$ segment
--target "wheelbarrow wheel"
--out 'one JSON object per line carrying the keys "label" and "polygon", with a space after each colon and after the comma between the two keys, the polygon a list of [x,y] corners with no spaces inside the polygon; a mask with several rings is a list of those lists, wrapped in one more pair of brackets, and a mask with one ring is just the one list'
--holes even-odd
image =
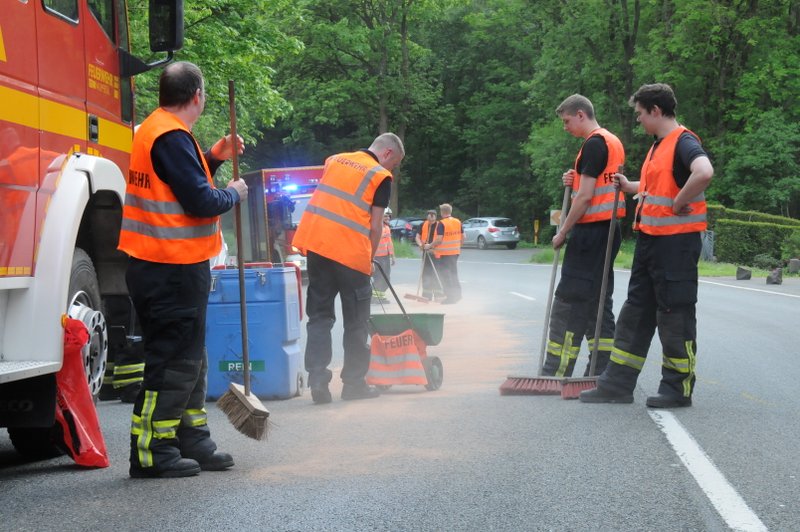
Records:
{"label": "wheelbarrow wheel", "polygon": [[443,369],[442,364],[439,358],[435,356],[430,356],[422,359],[423,366],[428,383],[425,387],[428,391],[433,391],[437,390],[441,387],[443,379]]}

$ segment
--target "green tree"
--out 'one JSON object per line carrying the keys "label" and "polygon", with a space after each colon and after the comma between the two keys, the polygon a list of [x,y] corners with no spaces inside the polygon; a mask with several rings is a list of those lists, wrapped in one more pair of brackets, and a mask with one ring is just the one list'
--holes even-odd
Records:
{"label": "green tree", "polygon": [[[275,65],[279,57],[296,53],[303,47],[298,40],[287,35],[285,29],[297,23],[299,12],[291,0],[208,0],[200,4],[185,3],[185,33],[183,49],[176,53],[176,59],[194,62],[203,70],[206,83],[207,100],[205,112],[193,129],[203,146],[207,147],[229,129],[228,79],[236,80],[237,104],[237,129],[250,145],[261,135],[260,128],[272,125],[276,120],[290,111],[290,105],[274,86]],[[149,57],[147,33],[147,0],[129,0],[129,11],[133,53],[140,57]],[[141,120],[157,107],[158,78],[162,70],[156,69],[136,77],[137,106],[137,120]]]}

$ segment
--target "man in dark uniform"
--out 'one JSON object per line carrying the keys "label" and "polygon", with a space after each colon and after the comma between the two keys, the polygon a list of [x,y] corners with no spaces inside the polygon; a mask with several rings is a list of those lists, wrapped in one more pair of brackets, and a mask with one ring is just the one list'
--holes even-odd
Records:
{"label": "man in dark uniform", "polygon": [[[624,148],[619,139],[597,123],[592,102],[582,95],[574,94],[563,101],[555,111],[564,123],[564,129],[574,136],[585,139],[573,167],[562,175],[564,185],[573,187],[572,204],[567,216],[552,241],[554,249],[559,249],[566,242],[566,235],[570,234],[565,253],[559,282],[552,305],[547,352],[543,373],[548,376],[571,377],[584,335],[588,341],[590,354],[594,352],[594,343],[597,342],[598,354],[595,370],[598,374],[603,371],[608,361],[614,334],[613,295],[613,271],[609,269],[600,338],[594,338],[611,216],[625,217],[624,199],[619,203],[617,212],[613,213],[615,191],[611,177],[624,162]],[[618,225],[611,251],[612,265],[620,245],[621,236]],[[588,363],[584,374],[588,375],[590,367]]]}
{"label": "man in dark uniform", "polygon": [[383,215],[390,199],[392,170],[399,165],[405,154],[402,142],[394,133],[385,133],[376,137],[368,149],[332,155],[326,161],[321,180],[304,212],[292,244],[307,255],[309,282],[307,293],[308,336],[305,353],[305,363],[312,400],[316,404],[330,403],[332,399],[329,387],[333,372],[328,368],[332,359],[331,329],[336,319],[334,302],[338,293],[342,307],[344,334],[344,362],[341,372],[343,386],[341,396],[345,401],[378,397],[380,391],[367,385],[365,379],[369,368],[370,352],[367,344],[371,294],[370,278],[373,258],[379,245],[383,230]]}
{"label": "man in dark uniform", "polygon": [[195,475],[201,470],[223,470],[233,465],[231,454],[219,452],[210,436],[205,408],[207,357],[205,350],[205,317],[210,284],[209,259],[218,254],[222,243],[218,216],[246,198],[247,188],[242,180],[232,182],[225,191],[213,186],[213,172],[237,150],[243,151],[242,141],[229,135],[221,139],[204,154],[190,131],[203,111],[205,100],[204,80],[200,69],[192,63],[179,62],[166,66],[159,80],[159,106],[139,127],[134,136],[119,246],[130,258],[126,281],[142,330],[145,356],[144,379],[133,409],[131,429],[130,475],[135,478],[180,477]]}
{"label": "man in dark uniform", "polygon": [[647,398],[646,405],[652,408],[691,407],[695,381],[696,355],[696,309],[698,278],[697,266],[702,245],[700,233],[706,229],[706,207],[704,192],[711,182],[714,170],[696,135],[678,123],[675,114],[677,101],[671,87],[665,84],[643,85],[631,98],[630,102],[644,130],[656,138],[643,164],[638,183],[630,181],[621,173],[614,176],[623,192],[636,193],[639,199],[633,229],[639,229],[627,297],[618,319],[610,363],[599,377],[597,389],[581,392],[580,401],[591,403],[631,403],[636,382],[646,359],[654,333],[657,329],[662,347],[662,377],[657,394]]}

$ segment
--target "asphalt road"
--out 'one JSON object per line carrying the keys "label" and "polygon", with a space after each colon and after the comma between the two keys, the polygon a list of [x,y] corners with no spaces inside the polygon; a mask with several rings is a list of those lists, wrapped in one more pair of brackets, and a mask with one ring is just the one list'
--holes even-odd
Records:
{"label": "asphalt road", "polygon": [[[409,312],[446,312],[444,339],[427,351],[442,358],[445,376],[442,389],[430,393],[420,386],[396,386],[376,400],[351,402],[338,401],[339,384],[334,380],[334,403],[315,407],[308,393],[296,399],[268,402],[273,425],[268,442],[250,441],[236,432],[212,403],[208,407],[212,432],[221,449],[231,452],[237,461],[233,470],[185,479],[133,480],[127,476],[129,405],[103,401],[98,409],[112,465],[102,470],[80,470],[66,457],[36,463],[21,462],[4,432],[0,433],[0,530],[659,530],[800,530],[799,414],[800,408],[797,323],[800,312],[800,280],[787,278],[782,286],[766,286],[763,280],[708,279],[701,283],[698,310],[698,380],[693,408],[648,412],[643,400],[658,387],[661,346],[656,337],[632,405],[587,405],[554,397],[501,397],[497,389],[509,374],[536,374],[551,265],[529,264],[530,250],[465,250],[459,264],[465,297],[460,305],[439,306],[401,300]],[[391,276],[400,295],[415,292],[419,262],[400,259]],[[623,302],[629,274],[616,272],[615,309]],[[340,367],[340,334],[336,334],[336,366]],[[585,365],[585,347],[577,367]]]}

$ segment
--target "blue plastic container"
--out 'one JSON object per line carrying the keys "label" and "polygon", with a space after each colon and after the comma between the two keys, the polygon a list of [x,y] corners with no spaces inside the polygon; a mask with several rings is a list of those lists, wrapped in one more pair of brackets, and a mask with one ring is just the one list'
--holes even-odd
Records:
{"label": "blue plastic container", "polygon": [[[245,273],[245,298],[247,303],[248,345],[250,368],[251,391],[260,399],[283,399],[301,395],[305,381],[299,344],[300,332],[299,298],[296,271],[292,268],[246,268]],[[243,371],[238,269],[212,270],[212,283],[207,310],[206,341],[209,362],[207,400],[216,400],[227,391],[230,382],[243,383]]]}

